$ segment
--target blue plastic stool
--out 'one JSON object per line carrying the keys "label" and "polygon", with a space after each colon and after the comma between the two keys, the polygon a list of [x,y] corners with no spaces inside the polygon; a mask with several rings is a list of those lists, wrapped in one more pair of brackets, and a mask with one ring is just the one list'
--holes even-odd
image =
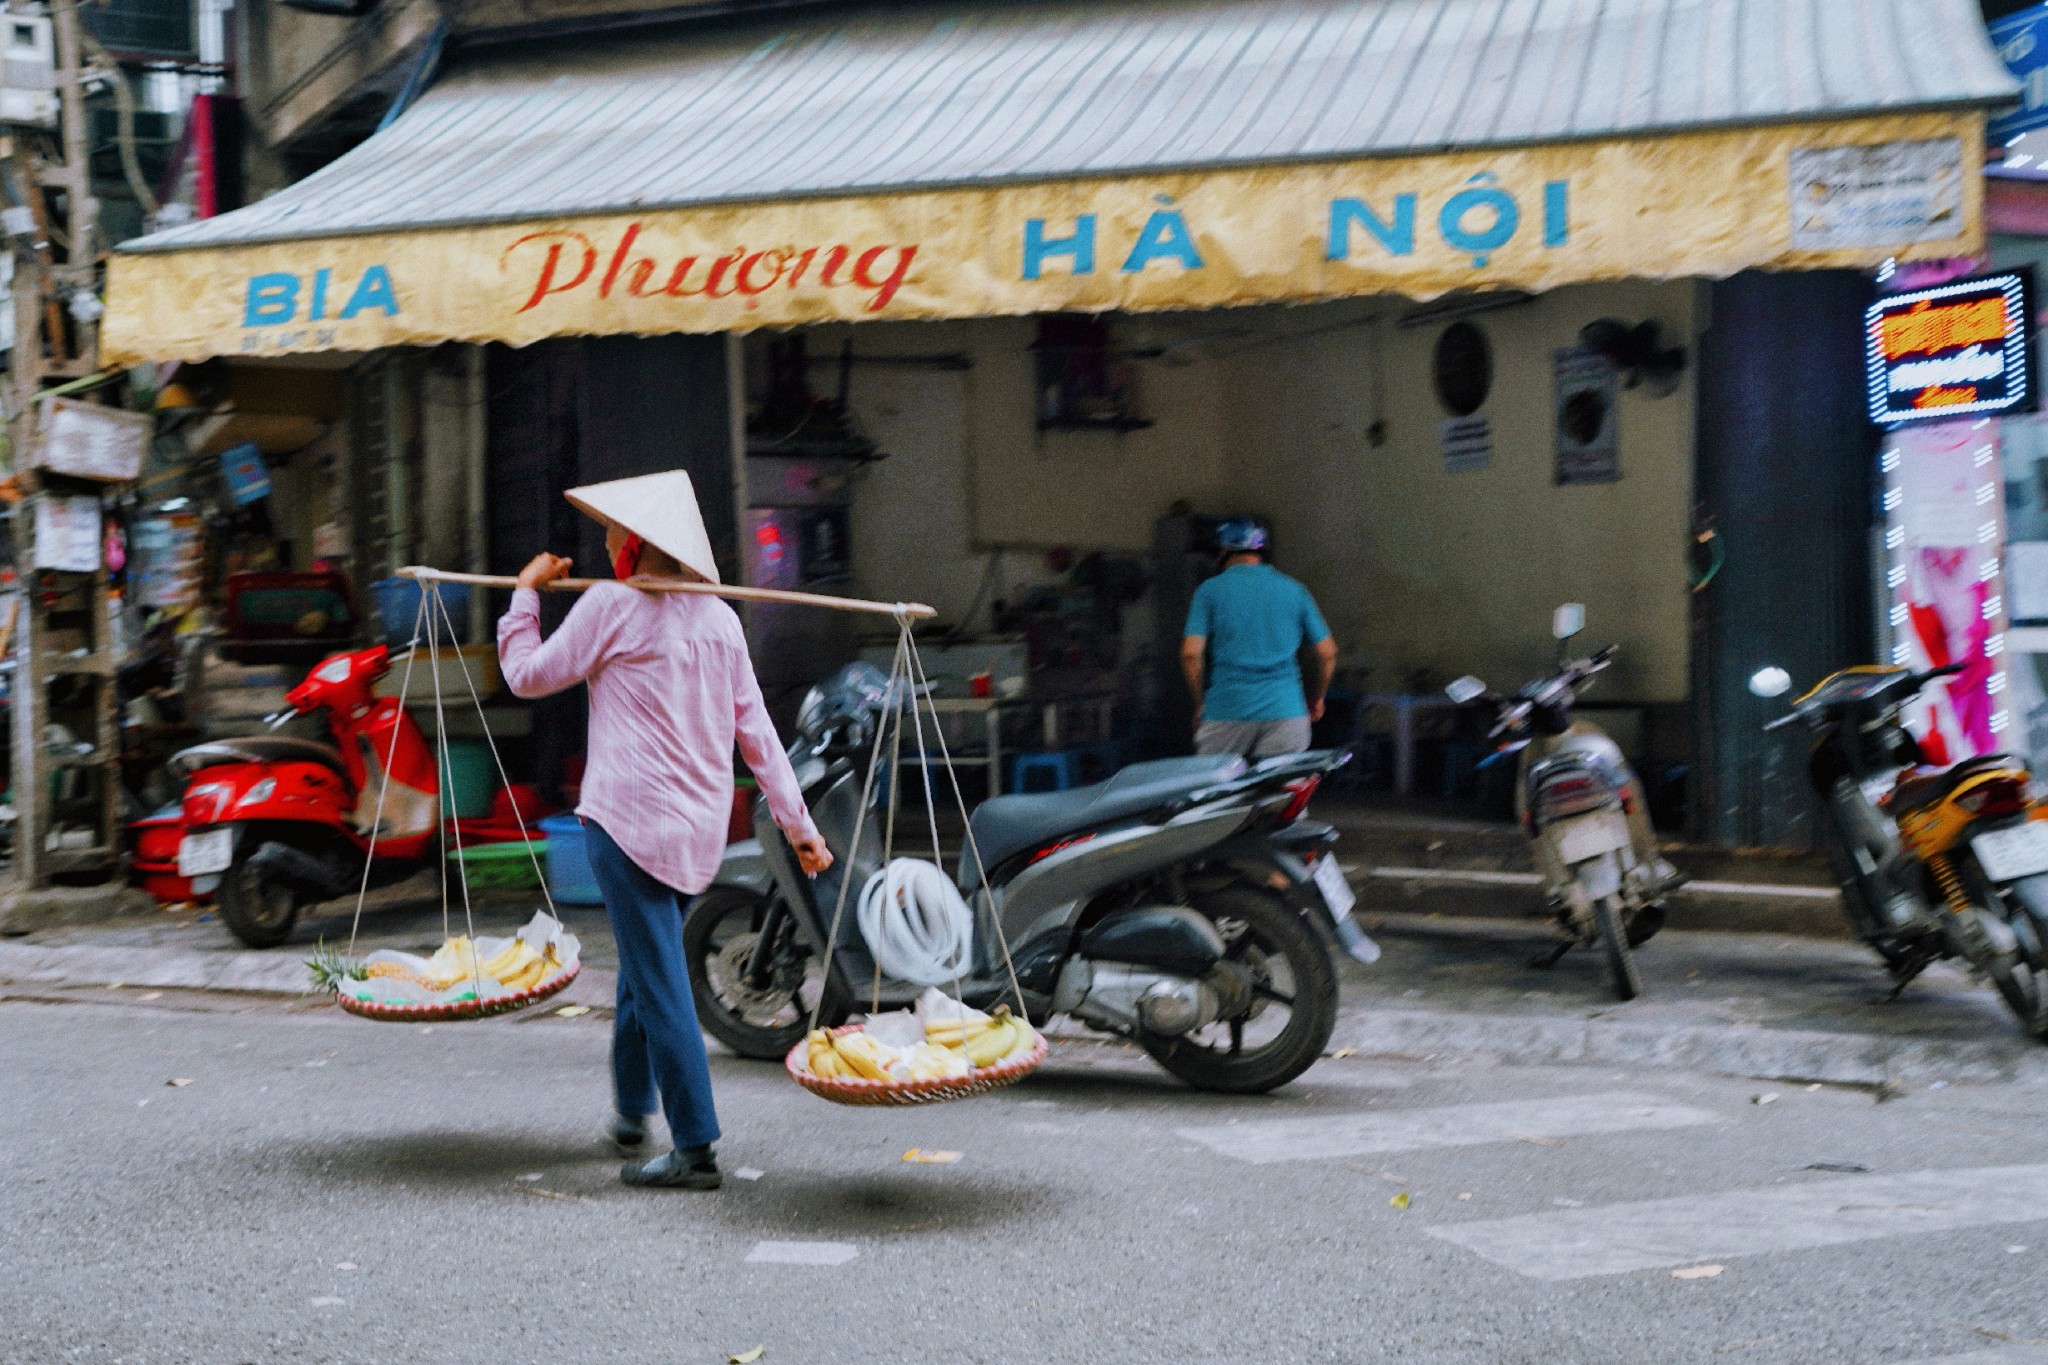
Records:
{"label": "blue plastic stool", "polygon": [[[1016,756],[1012,770],[1011,789],[1012,794],[1065,790],[1081,785],[1081,753],[1074,748],[1047,751],[1021,753]],[[1046,785],[1036,785],[1032,779],[1040,774],[1050,780]]]}

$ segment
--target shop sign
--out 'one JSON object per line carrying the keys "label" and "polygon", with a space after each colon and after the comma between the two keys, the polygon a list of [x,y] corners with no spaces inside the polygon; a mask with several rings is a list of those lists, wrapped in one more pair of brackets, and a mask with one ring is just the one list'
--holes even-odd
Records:
{"label": "shop sign", "polygon": [[1885,297],[1869,307],[1865,322],[1867,383],[1871,418],[1882,426],[1990,412],[2032,411],[2037,405],[2031,324],[2033,285],[2032,271],[2023,269]]}
{"label": "shop sign", "polygon": [[1981,113],[1950,111],[1512,148],[756,203],[733,203],[394,233],[115,253],[101,344],[109,364],[491,340],[521,345],[553,336],[726,332],[833,322],[1180,310],[1388,295],[1424,300],[1461,290],[1543,290],[1586,281],[1727,276],[1743,269],[1869,268],[1884,261],[1972,255],[1982,250]]}
{"label": "shop sign", "polygon": [[1987,137],[2000,143],[2034,128],[2048,126],[2048,4],[2036,4],[1988,24],[1990,40],[2010,72],[2021,81],[2021,108],[1993,119],[1987,126]]}

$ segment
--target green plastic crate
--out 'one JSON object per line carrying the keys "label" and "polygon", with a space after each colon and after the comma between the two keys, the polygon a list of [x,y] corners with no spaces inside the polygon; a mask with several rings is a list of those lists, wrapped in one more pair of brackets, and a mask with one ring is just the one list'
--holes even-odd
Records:
{"label": "green plastic crate", "polygon": [[536,889],[542,884],[535,865],[536,857],[545,862],[547,845],[545,839],[474,845],[451,852],[449,860],[460,862],[469,886],[473,888]]}

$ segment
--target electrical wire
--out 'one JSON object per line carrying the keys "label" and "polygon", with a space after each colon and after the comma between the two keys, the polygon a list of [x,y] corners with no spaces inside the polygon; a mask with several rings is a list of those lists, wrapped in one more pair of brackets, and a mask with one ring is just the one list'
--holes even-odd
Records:
{"label": "electrical wire", "polygon": [[117,141],[123,173],[130,190],[148,218],[154,218],[162,206],[148,185],[141,171],[135,145],[135,98],[125,73],[104,45],[81,25],[79,31],[81,42],[101,68],[113,91],[117,110]]}

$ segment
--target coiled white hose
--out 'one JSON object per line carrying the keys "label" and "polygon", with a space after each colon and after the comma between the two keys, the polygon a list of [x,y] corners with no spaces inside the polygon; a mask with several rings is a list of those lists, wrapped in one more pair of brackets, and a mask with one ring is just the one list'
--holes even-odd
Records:
{"label": "coiled white hose", "polygon": [[933,863],[921,859],[895,858],[869,878],[862,891],[857,910],[859,927],[870,951],[885,976],[923,986],[935,986],[957,981],[970,974],[973,916],[954,883]]}

